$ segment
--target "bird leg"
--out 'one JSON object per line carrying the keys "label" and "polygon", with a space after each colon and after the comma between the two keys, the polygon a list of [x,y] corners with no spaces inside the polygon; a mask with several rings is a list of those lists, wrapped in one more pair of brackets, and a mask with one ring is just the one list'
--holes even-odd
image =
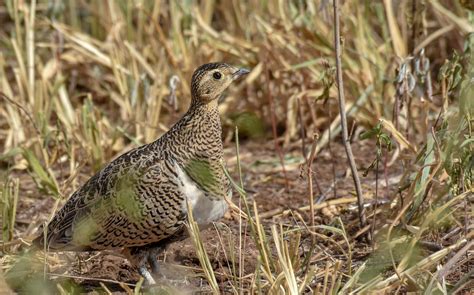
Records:
{"label": "bird leg", "polygon": [[160,267],[159,263],[157,259],[157,256],[162,252],[163,248],[164,247],[153,247],[149,249],[148,254],[147,260],[150,265],[153,275],[158,276],[163,276],[160,272]]}
{"label": "bird leg", "polygon": [[156,256],[154,255],[149,255],[148,258],[148,263],[149,263],[153,274],[156,275],[161,275],[160,272],[160,266]]}
{"label": "bird leg", "polygon": [[[150,254],[155,251],[147,247],[132,247],[130,248],[126,248],[123,252],[127,257],[130,262],[136,266],[137,266],[139,274],[144,278],[147,285],[152,285],[157,284],[150,272],[147,268],[147,261],[149,261]],[[151,263],[149,264],[153,267]],[[156,254],[155,257],[156,260]]]}

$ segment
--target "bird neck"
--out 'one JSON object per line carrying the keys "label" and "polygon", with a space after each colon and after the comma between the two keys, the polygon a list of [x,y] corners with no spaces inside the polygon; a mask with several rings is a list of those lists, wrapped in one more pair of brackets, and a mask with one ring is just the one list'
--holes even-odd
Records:
{"label": "bird neck", "polygon": [[185,146],[188,153],[193,154],[190,156],[197,156],[209,158],[209,160],[218,160],[222,159],[223,150],[222,137],[222,131],[220,117],[218,109],[217,100],[214,100],[208,103],[192,103],[186,114],[172,128],[170,132],[177,141],[182,142],[182,146]]}
{"label": "bird neck", "polygon": [[[198,103],[192,104],[183,118],[187,127],[191,129],[203,129],[199,131],[207,133],[213,133],[217,132],[219,134],[212,134],[214,135],[218,135],[219,139],[221,136],[221,128],[220,113],[219,115],[217,100],[213,100],[207,103]],[[211,128],[209,129],[204,129],[200,127]]]}
{"label": "bird neck", "polygon": [[217,117],[219,120],[218,105],[218,99],[214,99],[208,102],[202,102],[202,100],[192,99],[191,104],[189,108],[187,113],[194,112],[192,113],[197,112],[201,115],[205,114],[201,112],[205,112],[209,114],[213,114],[217,113]]}
{"label": "bird neck", "polygon": [[186,114],[162,137],[156,141],[155,147],[160,150],[165,150],[176,164],[179,164],[189,177],[198,184],[208,197],[213,198],[222,198],[228,195],[229,185],[222,167],[223,161],[223,152],[222,131],[219,112],[218,112],[217,100],[204,104],[192,104]]}

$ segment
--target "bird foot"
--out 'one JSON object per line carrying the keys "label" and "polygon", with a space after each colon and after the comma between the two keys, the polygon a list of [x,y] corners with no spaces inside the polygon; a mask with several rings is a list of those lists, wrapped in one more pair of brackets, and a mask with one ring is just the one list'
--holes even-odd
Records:
{"label": "bird foot", "polygon": [[156,283],[156,282],[151,274],[145,266],[141,266],[139,269],[139,271],[140,275],[144,278],[147,285],[155,285]]}

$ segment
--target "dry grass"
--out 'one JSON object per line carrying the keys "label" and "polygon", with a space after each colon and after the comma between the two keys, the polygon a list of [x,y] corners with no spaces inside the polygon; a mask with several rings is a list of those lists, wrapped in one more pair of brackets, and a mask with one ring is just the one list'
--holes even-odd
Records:
{"label": "dry grass", "polygon": [[[195,261],[184,261],[191,280],[177,286],[189,290],[238,293],[398,293],[410,291],[428,294],[466,292],[472,287],[473,192],[474,40],[473,14],[467,1],[344,1],[341,8],[342,64],[347,114],[356,163],[366,173],[362,180],[368,226],[359,229],[352,184],[340,174],[348,169],[340,144],[340,121],[336,96],[332,10],[331,1],[109,1],[33,1],[7,0],[0,4],[0,176],[2,239],[0,292],[8,289],[62,293],[95,289],[110,293],[112,287],[127,293],[143,292],[135,276],[123,274],[128,266],[117,256],[101,279],[90,274],[97,256],[73,257],[63,254],[33,255],[26,249],[42,223],[48,220],[71,192],[108,161],[124,151],[161,136],[186,108],[190,98],[189,79],[194,68],[205,62],[221,60],[253,69],[244,83],[230,90],[221,106],[228,167],[235,188],[234,209],[221,226],[216,226],[217,240],[206,240],[194,230]],[[370,230],[374,242],[370,243],[361,238]],[[174,293],[172,286],[159,292]]]}

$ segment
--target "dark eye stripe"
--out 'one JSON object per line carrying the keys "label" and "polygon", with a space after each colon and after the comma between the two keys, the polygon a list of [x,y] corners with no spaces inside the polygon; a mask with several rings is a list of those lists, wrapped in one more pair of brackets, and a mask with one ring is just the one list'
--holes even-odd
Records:
{"label": "dark eye stripe", "polygon": [[220,72],[214,72],[213,74],[213,78],[217,80],[219,80],[222,76]]}

